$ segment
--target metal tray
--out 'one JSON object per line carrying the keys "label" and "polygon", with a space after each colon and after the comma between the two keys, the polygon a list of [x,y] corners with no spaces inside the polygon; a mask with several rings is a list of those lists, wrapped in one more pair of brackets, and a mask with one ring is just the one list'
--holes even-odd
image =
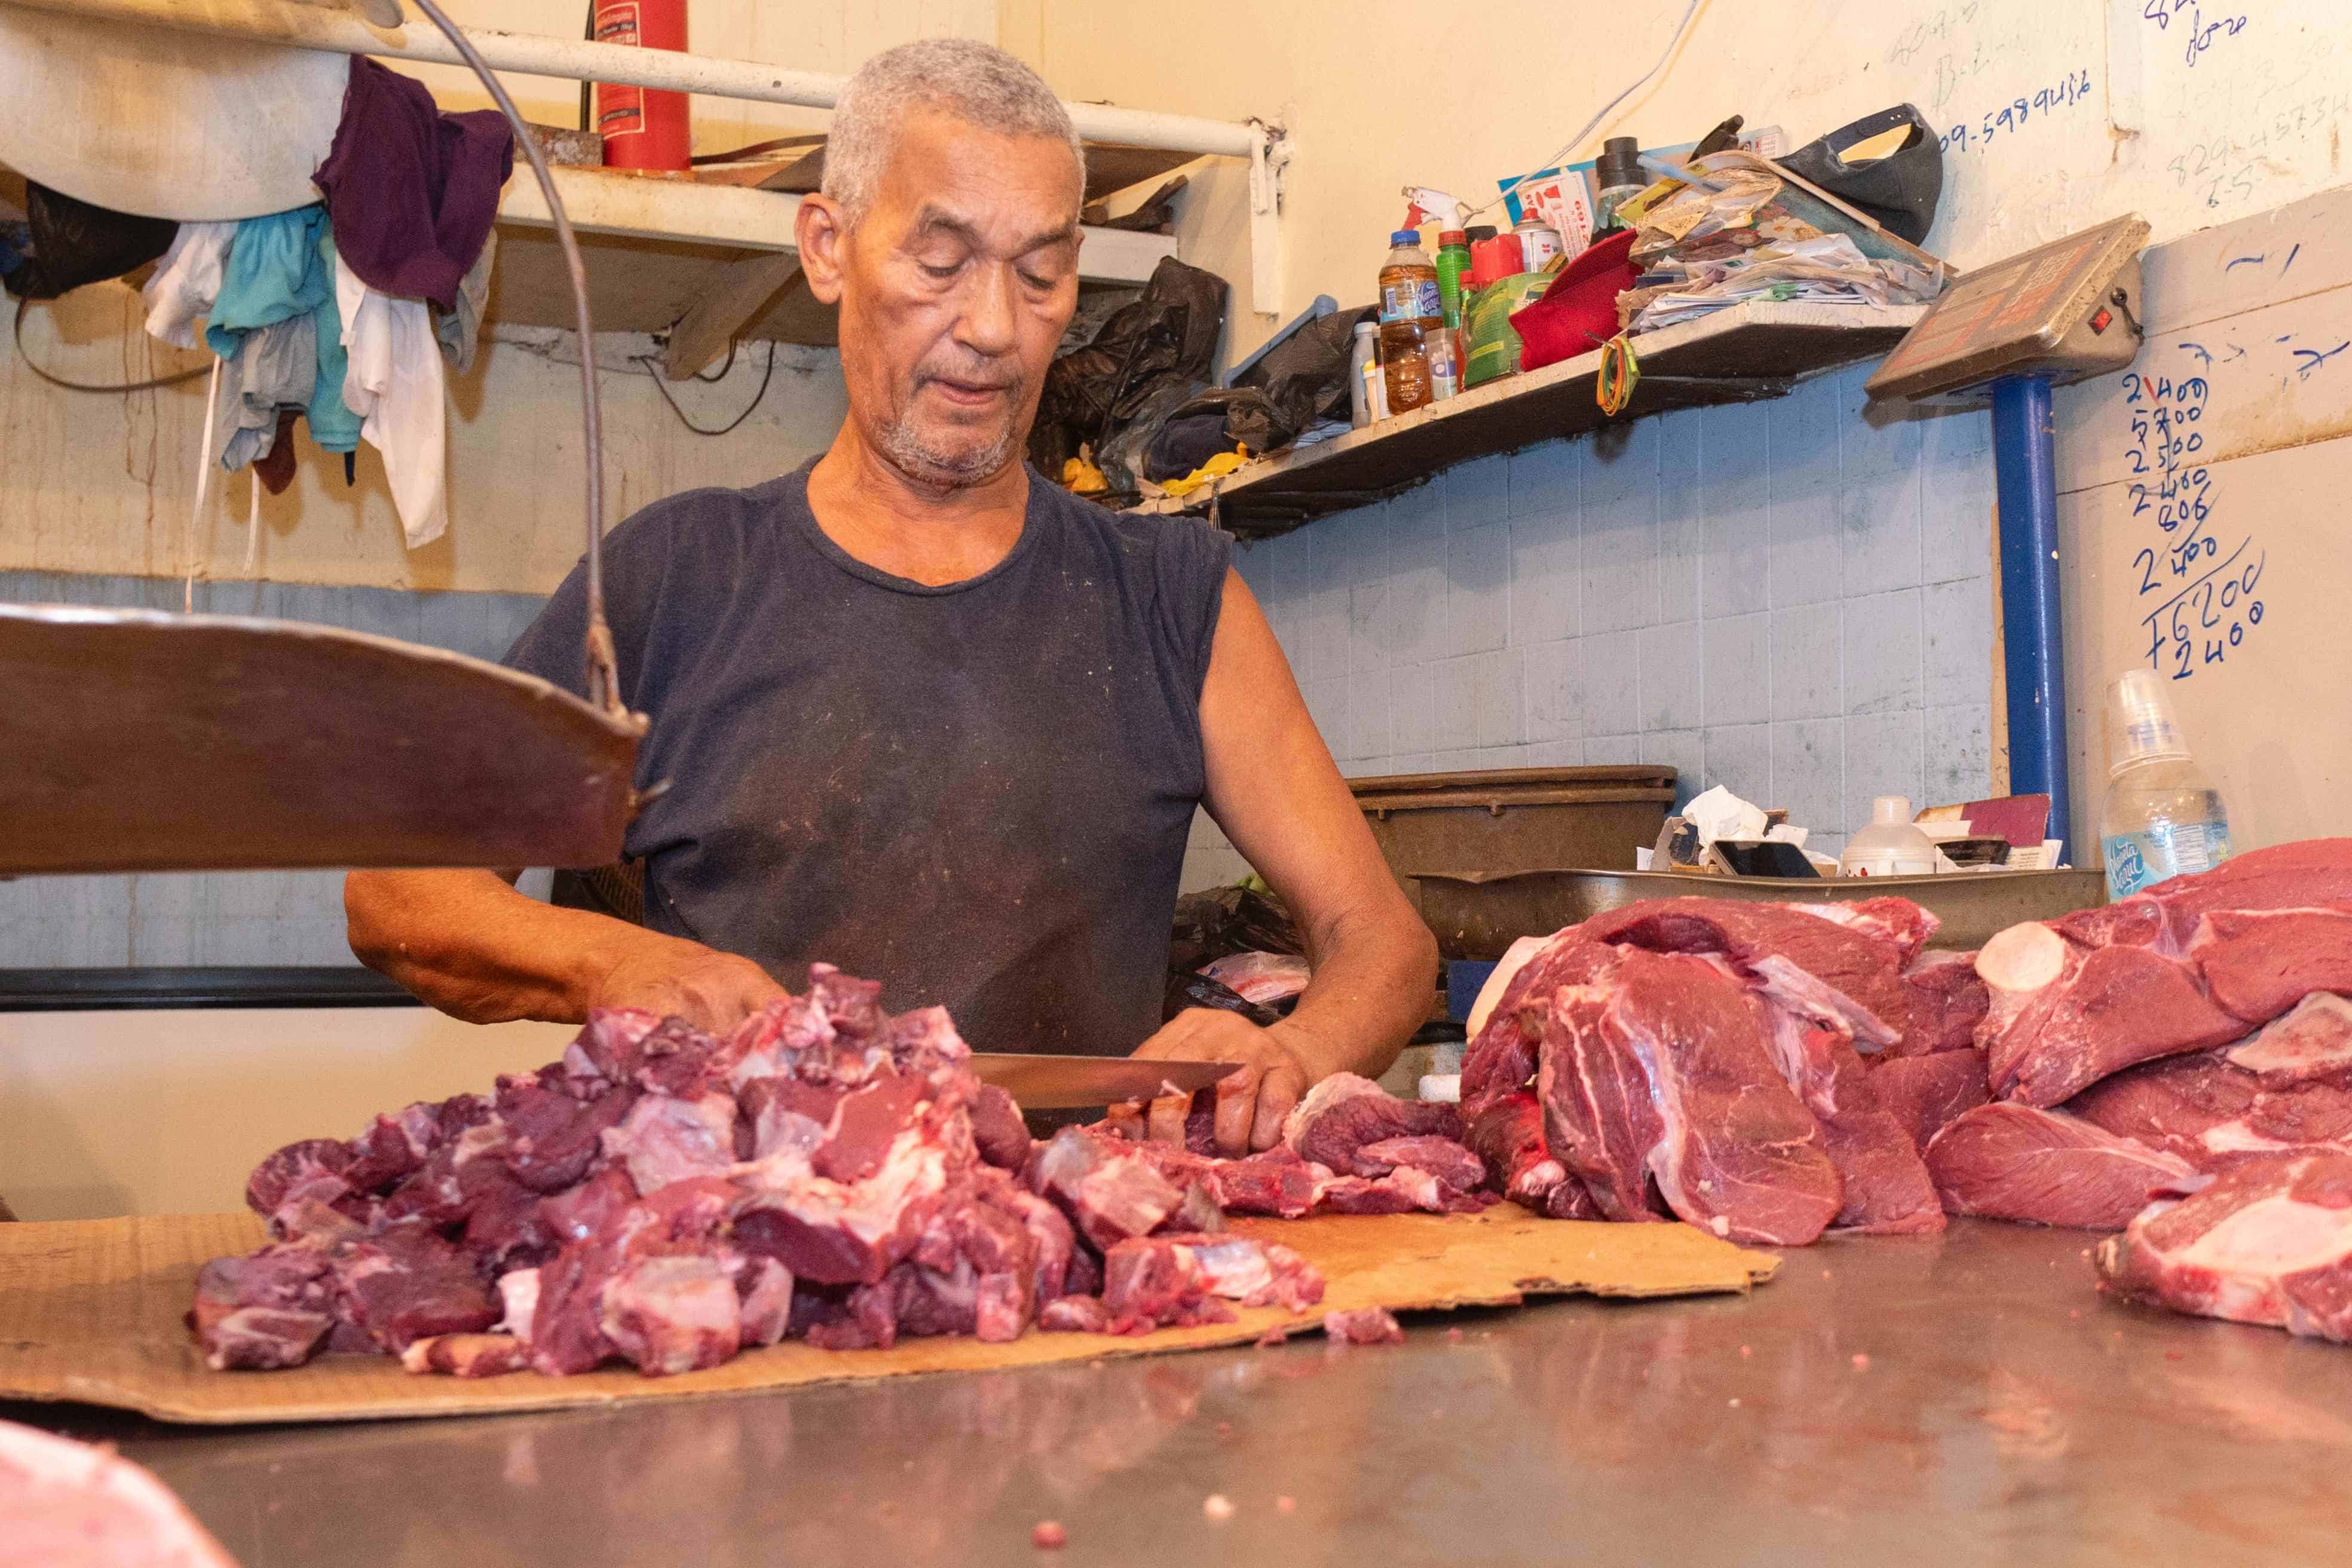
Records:
{"label": "metal tray", "polygon": [[1445,958],[1497,960],[1517,937],[1555,931],[1612,909],[1645,900],[1698,896],[1759,901],[1853,901],[1891,895],[1910,898],[1944,921],[1931,946],[1958,951],[1973,950],[2000,930],[2023,921],[2048,919],[2106,902],[2104,873],[2095,868],[2045,871],[1997,871],[1881,879],[1763,879],[1665,872],[1541,870],[1500,874],[1417,872],[1421,910]]}

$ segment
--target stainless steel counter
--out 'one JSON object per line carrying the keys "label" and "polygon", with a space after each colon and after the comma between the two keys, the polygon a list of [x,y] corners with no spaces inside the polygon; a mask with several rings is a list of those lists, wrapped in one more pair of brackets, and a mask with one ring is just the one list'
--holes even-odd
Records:
{"label": "stainless steel counter", "polygon": [[[2134,1309],[2094,1294],[2086,1236],[1960,1221],[1942,1238],[1835,1242],[1786,1254],[1780,1279],[1750,1296],[1622,1304],[1570,1300],[1486,1314],[1416,1319],[1402,1347],[1334,1349],[1313,1338],[1284,1346],[590,1413],[236,1432],[168,1427],[89,1410],[0,1405],[0,1415],[114,1442],[172,1485],[248,1568],[319,1564],[926,1563],[2346,1563],[2352,1560],[2352,1349]],[[1031,1548],[1031,1526],[1047,1518],[1066,1525],[1069,1545],[1056,1559]],[[1203,1514],[1212,1492],[1234,1504],[1223,1523]]]}

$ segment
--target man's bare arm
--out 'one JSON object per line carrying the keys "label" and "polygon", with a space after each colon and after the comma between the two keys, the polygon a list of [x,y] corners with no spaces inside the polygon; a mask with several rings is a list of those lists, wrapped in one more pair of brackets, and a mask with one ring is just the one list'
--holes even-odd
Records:
{"label": "man's bare arm", "polygon": [[[1272,1145],[1284,1117],[1312,1081],[1338,1071],[1381,1074],[1426,1016],[1436,975],[1435,943],[1387,869],[1356,803],[1314,725],[1272,629],[1238,573],[1229,572],[1201,706],[1210,814],[1287,904],[1301,928],[1314,977],[1289,1018],[1259,1031],[1235,1015],[1200,1010],[1184,1013],[1146,1044],[1139,1055],[1244,1061],[1246,1068],[1219,1084],[1217,1136],[1228,1152]],[[1181,1101],[1154,1104],[1152,1135],[1181,1137]]]}
{"label": "man's bare arm", "polygon": [[549,907],[513,889],[514,874],[475,869],[352,872],[346,879],[345,901],[350,943],[361,962],[395,980],[430,1005],[472,1023],[524,1019],[578,1023],[593,1006],[627,1005],[684,1016],[703,1028],[724,1031],[783,990],[751,961],[588,911]]}

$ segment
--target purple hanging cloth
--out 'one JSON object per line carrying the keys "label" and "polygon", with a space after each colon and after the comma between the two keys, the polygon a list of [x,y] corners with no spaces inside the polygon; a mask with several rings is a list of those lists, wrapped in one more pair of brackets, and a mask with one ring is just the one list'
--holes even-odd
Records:
{"label": "purple hanging cloth", "polygon": [[514,150],[510,129],[498,110],[442,113],[425,86],[363,57],[353,57],[339,126],[328,156],[312,177],[326,198],[338,254],[365,284],[384,295],[425,300],[446,312],[454,310],[461,281],[480,253],[496,215],[500,192],[512,169]]}

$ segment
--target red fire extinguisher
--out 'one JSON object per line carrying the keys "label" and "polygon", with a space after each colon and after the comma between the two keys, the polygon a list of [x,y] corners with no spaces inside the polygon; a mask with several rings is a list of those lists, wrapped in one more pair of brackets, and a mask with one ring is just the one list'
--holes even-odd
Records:
{"label": "red fire extinguisher", "polygon": [[[681,171],[689,169],[691,146],[688,96],[683,93],[599,82],[595,89],[595,127],[604,136],[604,163],[607,167]],[[593,12],[593,37],[597,42],[682,51],[688,47],[688,0],[598,0]]]}

